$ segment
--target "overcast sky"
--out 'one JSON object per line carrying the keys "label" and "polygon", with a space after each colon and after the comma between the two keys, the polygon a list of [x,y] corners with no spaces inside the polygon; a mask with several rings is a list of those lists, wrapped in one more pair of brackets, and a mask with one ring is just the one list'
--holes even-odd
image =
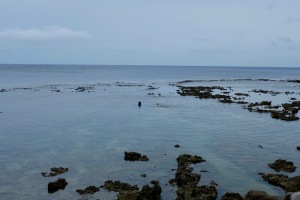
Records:
{"label": "overcast sky", "polygon": [[0,63],[35,64],[87,64],[158,65],[188,65],[211,66],[259,66],[300,67],[300,0],[196,0],[0,0]]}

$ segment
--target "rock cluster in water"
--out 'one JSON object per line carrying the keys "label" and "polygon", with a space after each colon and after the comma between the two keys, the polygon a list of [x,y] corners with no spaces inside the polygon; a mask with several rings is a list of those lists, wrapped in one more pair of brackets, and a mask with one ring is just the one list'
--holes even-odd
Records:
{"label": "rock cluster in water", "polygon": [[[204,99],[218,99],[222,103],[231,103],[244,104],[248,104],[246,108],[251,111],[262,113],[270,113],[272,118],[287,121],[292,121],[299,120],[299,117],[296,116],[300,108],[300,101],[295,101],[295,97],[293,102],[289,103],[285,103],[281,105],[275,105],[273,106],[271,101],[264,101],[260,102],[250,103],[244,101],[244,97],[250,96],[249,94],[243,93],[235,93],[236,96],[242,96],[239,98],[234,96],[230,96],[227,90],[231,90],[231,87],[226,88],[218,86],[178,86],[179,90],[176,92],[182,96],[193,96],[197,98]],[[255,93],[271,94],[274,95],[281,93],[276,91],[260,90],[251,90]],[[285,92],[285,94],[292,94],[292,92]],[[218,92],[215,91],[220,91]]]}
{"label": "rock cluster in water", "polygon": [[134,152],[124,152],[125,155],[124,160],[129,161],[149,161],[148,157],[145,155],[141,155],[140,153]]}
{"label": "rock cluster in water", "polygon": [[117,181],[107,180],[102,187],[109,191],[119,192],[118,193],[118,199],[121,200],[161,200],[161,194],[162,190],[160,186],[158,181],[151,181],[151,184],[153,184],[153,188],[148,185],[143,186],[141,190],[140,191],[137,185],[133,186],[127,183],[123,183],[119,181]]}
{"label": "rock cluster in water", "polygon": [[273,163],[269,163],[268,166],[273,169],[277,172],[282,171],[290,172],[294,172],[296,170],[296,166],[294,166],[293,162],[288,161],[280,159],[277,160]]}
{"label": "rock cluster in water", "polygon": [[77,192],[81,195],[94,194],[96,192],[100,191],[100,187],[93,186],[89,186],[84,189],[77,189],[76,192]]}
{"label": "rock cluster in water", "polygon": [[191,164],[195,164],[199,163],[206,162],[202,157],[198,156],[193,156],[188,154],[184,154],[177,157],[177,170],[174,179],[170,179],[169,182],[172,186],[176,184],[178,188],[176,194],[177,192],[177,200],[193,199],[197,200],[198,199],[210,199],[212,200],[217,198],[217,191],[215,186],[213,185],[208,185],[198,186],[199,180],[200,182],[201,175],[196,173],[192,173],[193,169],[193,168],[188,166]]}
{"label": "rock cluster in water", "polygon": [[51,177],[55,176],[68,172],[68,168],[60,167],[53,167],[49,169],[52,171],[50,172],[44,172],[40,173],[43,175],[41,176],[47,177]]}
{"label": "rock cluster in water", "polygon": [[64,190],[67,185],[68,184],[64,178],[59,178],[57,181],[51,182],[48,183],[48,193],[54,193],[59,190]]}

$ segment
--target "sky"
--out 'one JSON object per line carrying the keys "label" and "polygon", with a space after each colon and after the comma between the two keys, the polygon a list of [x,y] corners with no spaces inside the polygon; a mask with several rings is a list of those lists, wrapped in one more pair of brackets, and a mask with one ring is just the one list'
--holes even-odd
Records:
{"label": "sky", "polygon": [[201,66],[229,66],[300,67],[300,0],[151,0],[28,0],[0,0],[0,63],[5,64],[75,64],[110,65],[178,65]]}

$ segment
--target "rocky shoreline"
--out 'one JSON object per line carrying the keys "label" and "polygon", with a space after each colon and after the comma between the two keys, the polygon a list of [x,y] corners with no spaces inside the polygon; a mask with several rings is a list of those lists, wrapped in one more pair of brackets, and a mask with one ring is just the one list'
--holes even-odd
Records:
{"label": "rocky shoreline", "polygon": [[[174,178],[171,178],[167,183],[176,188],[177,188],[176,194],[177,194],[176,200],[216,200],[218,197],[218,183],[212,180],[209,185],[199,185],[201,177],[201,173],[194,173],[193,169],[190,165],[200,164],[207,161],[200,156],[187,154],[182,154],[177,157],[177,167]],[[161,200],[162,187],[160,185],[159,181],[155,180],[150,181],[152,186],[148,185],[150,184],[144,185],[141,190],[137,185],[132,185],[120,181],[106,180],[103,185],[97,186],[88,186],[84,189],[77,189],[76,191],[80,196],[92,195],[103,190],[116,193],[116,199],[121,200]],[[241,194],[233,192],[227,192],[221,196],[220,200],[293,200],[300,197],[300,176],[289,177],[289,176],[282,174],[269,174],[261,172],[257,174],[270,184],[282,188],[286,194],[284,197],[276,196],[272,196],[263,191],[251,190],[243,197]],[[279,159],[267,165],[276,172],[283,171],[291,173],[295,171],[297,167],[293,165],[293,162]],[[65,189],[68,184],[65,178],[60,178],[56,181],[48,183],[48,193],[51,194]],[[124,160],[129,162],[142,161],[149,161],[148,157],[137,152],[124,152]],[[51,177],[61,175],[68,172],[68,168],[60,167],[52,167],[50,172],[41,172],[42,176],[47,177]],[[147,158],[147,160],[140,159],[143,158]],[[174,147],[179,146],[177,143]]]}

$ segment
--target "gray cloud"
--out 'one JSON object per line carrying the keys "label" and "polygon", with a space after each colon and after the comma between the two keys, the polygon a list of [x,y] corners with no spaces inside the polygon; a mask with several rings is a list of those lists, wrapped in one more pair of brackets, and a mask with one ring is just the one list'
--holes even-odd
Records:
{"label": "gray cloud", "polygon": [[94,38],[91,35],[84,31],[75,31],[65,27],[53,26],[48,26],[38,29],[12,29],[0,31],[0,39],[5,40],[11,40],[38,41],[59,40],[83,40],[90,39]]}

